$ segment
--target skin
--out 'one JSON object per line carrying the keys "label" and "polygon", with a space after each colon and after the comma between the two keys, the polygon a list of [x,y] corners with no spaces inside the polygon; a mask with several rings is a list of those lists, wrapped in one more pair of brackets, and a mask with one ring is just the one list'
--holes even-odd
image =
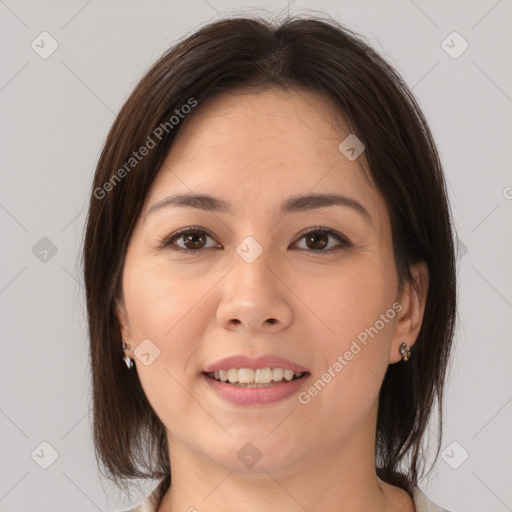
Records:
{"label": "skin", "polygon": [[[375,441],[378,395],[388,365],[400,361],[399,344],[413,345],[421,328],[428,286],[428,268],[423,262],[411,267],[418,290],[407,284],[399,296],[389,217],[383,197],[363,176],[364,154],[352,162],[337,148],[350,132],[327,99],[310,92],[272,89],[257,93],[224,93],[201,103],[187,120],[152,186],[129,243],[123,274],[123,294],[117,307],[121,330],[148,400],[168,430],[172,484],[158,512],[196,510],[219,511],[384,511],[414,512],[414,505],[408,493],[379,479],[375,471]],[[270,354],[282,356],[307,368],[312,375],[300,391],[307,390],[349,347],[358,334],[371,325],[397,301],[403,307],[306,406],[294,395],[276,403],[253,406],[238,406],[222,400],[200,376],[206,364],[240,352],[252,356]],[[371,214],[371,224],[350,207],[332,206],[281,216],[278,207],[288,196],[312,193],[341,193],[359,201]],[[168,195],[184,192],[207,193],[231,203],[233,214],[174,207],[158,209],[145,217],[150,207]],[[190,243],[182,236],[174,240],[174,247],[188,248],[189,254],[158,245],[180,228],[200,225],[204,241]],[[313,241],[297,236],[304,229],[319,226],[331,229],[347,237],[354,246],[345,248],[333,235]],[[134,355],[134,349],[147,337],[160,349],[160,356],[147,367]],[[264,250],[254,262],[248,264],[235,250],[246,236],[252,236]],[[243,466],[236,454],[247,442],[253,443],[263,456],[251,469]],[[340,248],[329,254],[318,243]]]}

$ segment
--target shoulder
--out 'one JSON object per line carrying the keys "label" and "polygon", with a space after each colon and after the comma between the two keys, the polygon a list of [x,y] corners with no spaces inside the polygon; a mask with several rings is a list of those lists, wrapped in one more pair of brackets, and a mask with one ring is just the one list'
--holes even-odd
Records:
{"label": "shoulder", "polygon": [[454,512],[443,508],[437,505],[433,502],[416,486],[413,490],[413,498],[415,507],[417,512]]}
{"label": "shoulder", "polygon": [[158,489],[158,485],[147,498],[145,498],[143,502],[136,506],[132,508],[122,511],[123,512],[157,512],[158,506],[156,495]]}
{"label": "shoulder", "polygon": [[[122,511],[125,512],[149,512],[147,508],[144,507],[144,503],[140,505],[135,507],[128,510]],[[154,512],[156,512],[155,510]]]}
{"label": "shoulder", "polygon": [[[452,512],[437,505],[428,498],[418,487],[413,489],[413,498],[416,512]],[[155,492],[153,492],[139,505],[123,512],[157,512],[157,506],[155,498]]]}
{"label": "shoulder", "polygon": [[156,506],[147,504],[148,499],[146,499],[143,503],[133,508],[123,511],[124,512],[156,512],[157,510]]}

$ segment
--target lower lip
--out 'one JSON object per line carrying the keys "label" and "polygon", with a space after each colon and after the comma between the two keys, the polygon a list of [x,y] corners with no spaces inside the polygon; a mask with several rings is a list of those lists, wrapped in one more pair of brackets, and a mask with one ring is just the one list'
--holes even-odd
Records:
{"label": "lower lip", "polygon": [[297,392],[305,383],[308,380],[309,374],[301,378],[284,383],[277,384],[264,388],[247,388],[235,386],[224,382],[213,379],[202,373],[203,377],[216,393],[222,398],[237,405],[253,405],[273,403],[283,399]]}

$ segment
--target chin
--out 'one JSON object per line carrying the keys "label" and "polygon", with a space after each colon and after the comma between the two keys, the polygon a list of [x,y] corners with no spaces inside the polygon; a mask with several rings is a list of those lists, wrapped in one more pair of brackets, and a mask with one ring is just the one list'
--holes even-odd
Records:
{"label": "chin", "polygon": [[274,474],[285,473],[297,463],[297,450],[289,441],[285,444],[280,436],[271,434],[267,437],[269,430],[257,435],[250,435],[246,431],[245,435],[235,435],[222,445],[213,446],[203,446],[203,451],[211,461],[228,471],[249,475],[260,476],[268,478],[268,473]]}

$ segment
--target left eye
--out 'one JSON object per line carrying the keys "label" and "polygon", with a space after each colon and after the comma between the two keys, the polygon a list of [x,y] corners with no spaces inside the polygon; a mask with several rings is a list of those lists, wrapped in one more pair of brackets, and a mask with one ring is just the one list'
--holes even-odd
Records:
{"label": "left eye", "polygon": [[[305,249],[311,252],[328,252],[328,253],[352,246],[352,243],[344,236],[335,231],[329,229],[318,227],[316,227],[300,233],[298,240],[304,239],[308,242],[312,242],[315,247],[314,249],[310,248]],[[328,246],[328,240],[330,237],[338,240],[339,244],[324,250],[325,247]]]}
{"label": "left eye", "polygon": [[[297,241],[304,238],[307,243],[313,243],[313,248],[310,247],[305,249],[310,252],[333,252],[342,248],[352,246],[351,242],[344,236],[332,230],[319,227],[306,230],[300,233]],[[206,248],[213,248],[211,247],[205,247],[205,242],[206,238],[212,238],[204,229],[197,227],[189,227],[178,231],[163,241],[161,247],[167,247],[171,249],[186,252],[201,252]],[[337,246],[325,249],[328,245],[328,240],[331,236],[340,242]],[[184,240],[185,247],[175,244],[174,240]]]}

